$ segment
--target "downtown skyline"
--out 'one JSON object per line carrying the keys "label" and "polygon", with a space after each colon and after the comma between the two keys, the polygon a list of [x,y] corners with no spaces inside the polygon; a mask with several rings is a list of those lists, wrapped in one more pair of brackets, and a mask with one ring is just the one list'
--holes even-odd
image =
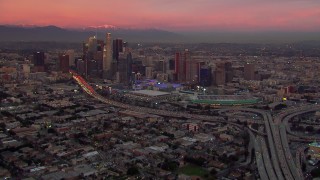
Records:
{"label": "downtown skyline", "polygon": [[114,27],[140,29],[151,28],[168,30],[177,32],[186,31],[200,32],[209,31],[273,31],[316,32],[320,30],[320,2],[315,0],[301,1],[303,0],[283,1],[279,2],[274,0],[268,1],[240,0],[213,1],[211,0],[177,0],[173,1],[165,0],[160,1],[152,0],[147,1],[135,0],[104,1],[98,0],[94,3],[85,0],[51,1],[45,0],[41,1],[37,0],[24,1],[14,0],[9,1],[5,0],[1,0],[0,24],[7,25],[27,25],[42,26],[53,25],[65,28],[106,27]]}

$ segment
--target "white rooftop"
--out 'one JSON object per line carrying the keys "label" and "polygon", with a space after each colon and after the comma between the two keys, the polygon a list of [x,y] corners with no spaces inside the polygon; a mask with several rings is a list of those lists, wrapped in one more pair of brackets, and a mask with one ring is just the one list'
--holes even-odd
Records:
{"label": "white rooftop", "polygon": [[141,95],[153,96],[153,97],[165,95],[169,95],[169,93],[165,92],[150,90],[139,90],[137,91],[133,91],[130,93]]}

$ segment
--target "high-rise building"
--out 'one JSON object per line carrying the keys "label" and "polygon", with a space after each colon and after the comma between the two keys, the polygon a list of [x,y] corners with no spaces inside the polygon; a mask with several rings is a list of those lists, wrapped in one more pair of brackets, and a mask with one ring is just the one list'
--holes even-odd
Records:
{"label": "high-rise building", "polygon": [[175,61],[172,59],[170,59],[168,65],[168,67],[169,65],[168,70],[175,70]]}
{"label": "high-rise building", "polygon": [[119,75],[119,82],[127,85],[131,84],[133,79],[132,78],[133,74],[132,73],[132,64],[133,62],[132,55],[129,51],[129,53],[121,53],[121,55],[119,57],[118,69]]}
{"label": "high-rise building", "polygon": [[137,74],[139,73],[142,74],[140,75],[145,74],[145,67],[142,62],[143,61],[139,60],[135,59],[137,60],[133,61],[132,66],[132,72],[135,72]]}
{"label": "high-rise building", "polygon": [[175,81],[191,83],[197,83],[199,78],[199,67],[197,63],[198,62],[193,61],[191,57],[190,51],[188,49],[184,49],[186,50],[182,52],[176,52],[174,61],[175,63],[170,65],[169,68],[169,69],[174,67],[175,71],[174,73],[175,77],[174,76]]}
{"label": "high-rise building", "polygon": [[59,55],[59,70],[63,72],[64,73],[68,73],[69,69],[69,55],[62,54],[64,55]]}
{"label": "high-rise building", "polygon": [[92,59],[93,60],[88,60],[87,65],[87,74],[91,76],[98,76],[98,64],[96,60]]}
{"label": "high-rise building", "polygon": [[224,85],[226,83],[232,82],[233,78],[233,72],[232,63],[230,62],[226,62],[220,61],[215,64],[216,66],[214,73],[214,84],[217,85]]}
{"label": "high-rise building", "polygon": [[183,59],[185,71],[184,69],[185,79],[185,81],[189,83],[192,83],[196,77],[197,80],[198,76],[197,70],[196,63],[192,62],[190,52],[188,49],[186,49],[183,54]]}
{"label": "high-rise building", "polygon": [[103,59],[105,43],[104,40],[99,40],[98,38],[97,43],[97,51],[94,55],[93,59],[96,61],[96,66],[97,64],[96,68],[97,76],[98,76],[102,77],[103,73]]}
{"label": "high-rise building", "polygon": [[156,62],[156,67],[155,65],[156,70],[162,73],[165,73],[166,71],[166,61],[162,60]]}
{"label": "high-rise building", "polygon": [[246,63],[244,66],[244,79],[247,80],[255,80],[255,65],[251,63]]}
{"label": "high-rise building", "polygon": [[87,42],[83,42],[82,47],[82,53],[83,57],[81,58],[85,59],[88,53],[88,43]]}
{"label": "high-rise building", "polygon": [[152,67],[146,67],[145,70],[146,68],[145,72],[146,70],[146,78],[148,79],[152,79]]}
{"label": "high-rise building", "polygon": [[80,59],[79,58],[76,62],[76,64],[77,70],[80,75],[85,75],[86,73],[86,64],[84,60]]}
{"label": "high-rise building", "polygon": [[33,55],[33,62],[35,70],[35,71],[40,72],[44,72],[45,70],[45,57],[44,52],[34,52]]}
{"label": "high-rise building", "polygon": [[113,59],[117,60],[118,62],[119,58],[119,53],[122,52],[123,52],[123,41],[124,40],[120,39],[116,38],[118,39],[113,40]]}
{"label": "high-rise building", "polygon": [[233,72],[232,63],[230,62],[225,62],[225,67],[226,79],[225,77],[226,83],[231,83],[233,79],[233,75],[234,77]]}
{"label": "high-rise building", "polygon": [[217,64],[216,62],[216,67],[214,75],[215,79],[215,83],[214,84],[218,86],[219,85],[224,85],[226,82],[226,75],[225,62],[218,62]]}
{"label": "high-rise building", "polygon": [[129,46],[128,42],[123,42],[123,45],[122,52],[125,52],[129,50],[128,48]]}
{"label": "high-rise building", "polygon": [[183,82],[187,81],[186,80],[186,79],[190,80],[192,79],[191,77],[192,75],[187,74],[187,70],[189,72],[191,72],[191,60],[190,53],[188,49],[184,49],[186,50],[182,53],[183,52],[176,52],[175,57],[175,69],[176,81]]}
{"label": "high-rise building", "polygon": [[175,75],[174,79],[175,81],[179,81],[181,79],[180,75],[181,77],[181,71],[180,73],[182,64],[181,61],[181,52],[176,52],[175,55],[175,70],[174,75]]}
{"label": "high-rise building", "polygon": [[110,71],[112,67],[112,57],[111,40],[111,33],[107,33],[106,36],[106,42],[104,47],[103,58],[103,71],[105,75],[107,78],[111,78],[112,75]]}
{"label": "high-rise building", "polygon": [[204,86],[207,87],[211,85],[212,81],[211,67],[206,66],[202,66],[201,68],[200,66],[199,79],[199,84],[200,86]]}
{"label": "high-rise building", "polygon": [[75,66],[75,54],[74,50],[67,50],[65,54],[69,56],[69,66]]}
{"label": "high-rise building", "polygon": [[89,37],[88,44],[88,51],[94,53],[97,51],[97,40],[96,36],[92,36],[94,37]]}
{"label": "high-rise building", "polygon": [[203,61],[199,62],[197,62],[197,66],[198,80],[197,80],[199,84],[200,82],[200,72],[201,68],[205,66],[207,64]]}
{"label": "high-rise building", "polygon": [[44,66],[44,58],[45,60],[44,52],[34,52],[33,55],[33,64],[36,66]]}

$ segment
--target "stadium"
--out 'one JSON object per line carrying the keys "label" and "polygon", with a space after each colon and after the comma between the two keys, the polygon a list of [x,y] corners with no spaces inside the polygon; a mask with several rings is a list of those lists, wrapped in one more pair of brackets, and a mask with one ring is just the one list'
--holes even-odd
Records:
{"label": "stadium", "polygon": [[195,96],[195,98],[191,100],[192,103],[197,104],[206,104],[214,106],[232,106],[251,105],[261,102],[261,99],[247,95],[197,95],[199,96]]}
{"label": "stadium", "polygon": [[150,90],[140,90],[136,91],[130,91],[130,92],[125,94],[124,97],[125,97],[131,100],[146,102],[160,102],[168,100],[175,97],[170,93],[165,92]]}

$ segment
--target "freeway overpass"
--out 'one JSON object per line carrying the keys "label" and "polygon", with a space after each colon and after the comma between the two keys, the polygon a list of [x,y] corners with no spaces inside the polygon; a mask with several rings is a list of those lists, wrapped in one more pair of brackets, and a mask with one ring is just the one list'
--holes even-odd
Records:
{"label": "freeway overpass", "polygon": [[[255,139],[256,154],[259,172],[262,179],[281,179],[298,180],[303,179],[303,177],[296,167],[290,152],[288,144],[288,139],[286,134],[287,124],[287,118],[291,117],[289,112],[285,113],[273,118],[270,113],[260,110],[248,108],[229,108],[224,111],[238,111],[254,113],[261,115],[264,119],[267,136],[268,146],[263,137],[258,135]],[[224,121],[224,118],[201,115],[191,114],[183,112],[177,112],[134,106],[115,101],[105,98],[97,93],[95,91],[83,78],[74,72],[71,72],[74,80],[78,83],[85,92],[96,99],[100,101],[113,106],[131,110],[141,112],[165,116],[190,118],[211,122],[224,122],[238,127],[242,127],[238,124]],[[302,108],[300,112],[304,112],[307,110]],[[319,109],[319,106],[311,108],[313,109]],[[260,132],[262,136],[265,133]]]}

